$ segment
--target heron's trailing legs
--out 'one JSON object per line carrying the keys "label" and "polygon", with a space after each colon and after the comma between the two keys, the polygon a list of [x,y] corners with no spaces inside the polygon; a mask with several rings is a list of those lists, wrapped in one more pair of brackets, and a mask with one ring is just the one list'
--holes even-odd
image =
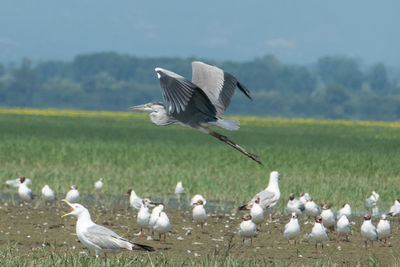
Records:
{"label": "heron's trailing legs", "polygon": [[249,152],[248,152],[243,148],[237,144],[232,141],[227,137],[218,133],[207,128],[207,132],[212,136],[217,138],[221,141],[222,141],[239,151],[255,161],[261,165],[263,165],[261,161],[259,160],[257,156]]}

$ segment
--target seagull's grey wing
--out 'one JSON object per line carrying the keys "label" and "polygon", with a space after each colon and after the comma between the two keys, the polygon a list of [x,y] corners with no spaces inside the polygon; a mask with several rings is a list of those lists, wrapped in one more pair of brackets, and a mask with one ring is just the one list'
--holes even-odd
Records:
{"label": "seagull's grey wing", "polygon": [[198,86],[179,75],[171,71],[160,68],[155,68],[158,75],[162,89],[162,94],[164,99],[168,106],[168,112],[172,113],[176,112],[178,114],[184,111],[188,108],[193,112],[192,108],[193,109],[197,110],[210,116],[214,117],[216,112],[215,108],[210,101],[207,96]]}
{"label": "seagull's grey wing", "polygon": [[83,235],[90,243],[99,247],[104,250],[112,250],[131,249],[132,245],[129,241],[121,237],[117,234],[109,229],[99,225],[94,225],[86,229],[88,230],[84,232]]}
{"label": "seagull's grey wing", "polygon": [[264,190],[260,192],[255,196],[253,198],[251,201],[252,202],[254,202],[259,196],[260,200],[260,204],[264,209],[269,207],[276,199],[276,195],[272,192],[267,190]]}
{"label": "seagull's grey wing", "polygon": [[235,77],[230,74],[225,72],[218,67],[209,65],[195,60],[192,64],[192,82],[202,89],[206,94],[212,103],[216,107],[217,115],[221,116],[228,107],[230,103],[236,87],[238,87],[247,97],[251,99],[249,90],[239,83]]}

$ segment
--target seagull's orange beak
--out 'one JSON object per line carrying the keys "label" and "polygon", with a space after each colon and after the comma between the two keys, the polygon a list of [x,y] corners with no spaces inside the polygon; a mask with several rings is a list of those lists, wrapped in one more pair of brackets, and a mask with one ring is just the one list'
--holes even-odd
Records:
{"label": "seagull's orange beak", "polygon": [[62,201],[69,205],[72,209],[72,211],[61,216],[61,218],[63,218],[67,216],[71,215],[72,212],[74,212],[74,209],[71,203],[65,199],[62,200]]}

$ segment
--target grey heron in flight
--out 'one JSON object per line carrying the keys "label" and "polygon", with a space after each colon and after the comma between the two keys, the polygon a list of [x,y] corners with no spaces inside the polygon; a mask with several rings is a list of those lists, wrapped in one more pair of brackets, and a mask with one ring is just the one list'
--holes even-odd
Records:
{"label": "grey heron in flight", "polygon": [[262,165],[257,156],[249,152],[225,136],[214,131],[209,127],[214,126],[233,131],[239,129],[239,122],[235,120],[230,120],[222,118],[223,112],[228,108],[236,86],[250,99],[251,99],[249,90],[242,85],[235,77],[217,67],[209,65],[198,61],[192,62],[192,82],[179,75],[171,71],[157,67],[155,70],[162,89],[162,93],[166,106],[159,102],[154,102],[136,106],[130,107],[129,110],[142,110],[150,112],[150,118],[153,123],[159,126],[166,126],[174,123],[183,126],[195,129],[219,139]]}

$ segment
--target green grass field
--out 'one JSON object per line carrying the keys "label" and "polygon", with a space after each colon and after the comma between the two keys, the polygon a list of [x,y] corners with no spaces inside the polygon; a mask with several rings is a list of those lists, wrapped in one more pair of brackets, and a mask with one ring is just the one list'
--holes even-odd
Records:
{"label": "green grass field", "polygon": [[[298,193],[305,190],[319,203],[330,202],[335,210],[346,201],[356,210],[363,210],[363,200],[374,190],[380,194],[381,209],[387,209],[400,194],[397,184],[400,177],[400,123],[386,123],[255,118],[238,117],[243,124],[238,132],[220,131],[251,152],[257,154],[265,166],[260,166],[240,153],[212,137],[199,132],[177,126],[159,127],[153,125],[146,114],[54,111],[50,114],[39,110],[13,110],[1,109],[0,114],[0,177],[2,181],[24,175],[33,180],[32,189],[37,193],[46,182],[58,193],[65,194],[70,184],[77,184],[83,195],[92,193],[93,182],[100,177],[105,177],[105,194],[120,196],[132,186],[140,196],[165,196],[172,195],[177,181],[182,180],[188,196],[199,193],[210,199],[240,203],[247,200],[267,185],[269,171],[278,170],[281,174],[280,184],[282,197],[280,204],[281,211],[286,203],[287,195],[291,192]],[[3,185],[3,191],[8,189]]]}

